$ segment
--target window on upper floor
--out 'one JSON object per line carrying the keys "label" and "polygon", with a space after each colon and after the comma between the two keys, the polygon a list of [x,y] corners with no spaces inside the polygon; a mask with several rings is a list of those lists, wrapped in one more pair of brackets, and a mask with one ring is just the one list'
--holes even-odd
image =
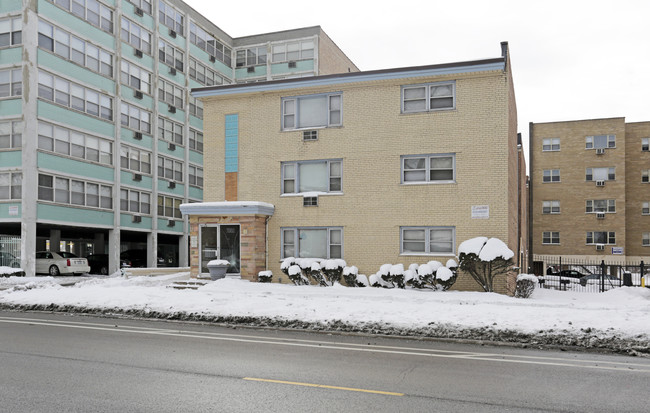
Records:
{"label": "window on upper floor", "polygon": [[122,16],[121,25],[121,40],[131,45],[136,49],[148,54],[152,54],[152,33],[141,26]]}
{"label": "window on upper floor", "polygon": [[201,63],[190,57],[189,66],[189,70],[190,78],[204,85],[208,86],[226,84],[231,83],[221,75],[214,70],[211,69]]}
{"label": "window on upper floor", "polygon": [[158,177],[178,182],[183,182],[183,163],[180,161],[165,157],[162,156],[158,156]]}
{"label": "window on upper floor", "polygon": [[292,228],[282,228],[282,260],[289,257],[308,258],[335,259],[343,259],[343,228],[339,227],[294,227]]}
{"label": "window on upper floor", "polygon": [[200,119],[203,119],[203,106],[202,101],[198,99],[191,96],[190,95],[189,102],[189,110],[190,114]]}
{"label": "window on upper floor", "polygon": [[551,245],[556,244],[560,244],[560,232],[554,231],[546,231],[542,233],[542,244],[547,244]]}
{"label": "window on upper floor", "polygon": [[402,87],[401,109],[402,113],[411,113],[424,112],[455,109],[455,82],[443,82],[441,83],[435,83],[420,85],[407,85]]}
{"label": "window on upper floor", "polygon": [[180,210],[180,206],[183,202],[182,199],[167,196],[159,195],[158,198],[158,215],[162,217],[175,218],[183,218]]}
{"label": "window on upper floor", "polygon": [[282,130],[288,130],[315,128],[337,126],[342,126],[342,93],[332,93],[330,94],[321,94],[282,98]]}
{"label": "window on upper floor", "polygon": [[113,10],[107,6],[95,0],[49,0],[80,18],[88,22],[92,25],[101,29],[109,33],[113,33]]}
{"label": "window on upper floor", "polygon": [[196,186],[203,189],[203,168],[189,164],[188,169],[188,173],[189,185]]}
{"label": "window on upper floor", "polygon": [[122,145],[120,149],[120,168],[140,173],[151,174],[151,152],[140,149],[138,149],[124,145]]}
{"label": "window on upper floor", "polygon": [[159,22],[164,25],[178,33],[180,35],[184,35],[184,18],[182,14],[178,11],[164,2],[159,0]]}
{"label": "window on upper floor", "polygon": [[166,42],[159,39],[159,61],[166,64],[171,67],[179,71],[183,72],[184,68],[184,53],[180,50]]}
{"label": "window on upper floor", "polygon": [[152,0],[126,0],[142,10],[144,12],[150,15],[152,14]]}
{"label": "window on upper floor", "polygon": [[22,44],[22,17],[9,17],[0,19],[0,47],[14,46]]}
{"label": "window on upper floor", "polygon": [[52,75],[43,71],[39,71],[39,78],[38,93],[39,97],[87,114],[111,121],[113,120],[113,99],[108,95],[69,81],[60,77]]}
{"label": "window on upper floor", "polygon": [[590,231],[586,233],[586,244],[590,245],[597,244],[616,244],[616,237],[615,232],[599,231]]}
{"label": "window on upper floor", "polygon": [[595,149],[616,148],[616,135],[595,135],[593,136],[586,136],[586,149]]}
{"label": "window on upper floor", "polygon": [[282,194],[293,194],[311,192],[342,192],[342,164],[341,160],[322,160],[320,161],[286,162],[281,164]]}
{"label": "window on upper floor", "polygon": [[43,150],[90,161],[100,163],[104,165],[113,165],[113,142],[108,140],[42,121],[39,121],[38,128],[38,148]]}
{"label": "window on upper floor", "polygon": [[599,200],[586,200],[586,204],[585,213],[616,213],[616,199],[609,199]]}
{"label": "window on upper floor", "polygon": [[231,49],[201,28],[192,21],[190,23],[190,42],[206,52],[211,56],[220,61],[229,67],[232,65]]}
{"label": "window on upper floor", "polygon": [[560,169],[550,169],[548,170],[543,170],[543,183],[560,182]]}
{"label": "window on upper floor", "polygon": [[560,201],[543,201],[542,212],[544,214],[559,214],[560,212]]}
{"label": "window on upper floor", "polygon": [[80,180],[43,174],[38,174],[38,200],[45,201],[107,209],[112,209],[112,188],[111,186]]}
{"label": "window on upper floor", "polygon": [[646,170],[642,171],[642,183],[649,183],[650,181],[650,170]]}
{"label": "window on upper floor", "polygon": [[650,202],[643,202],[642,205],[642,215],[650,215]]}
{"label": "window on upper floor", "polygon": [[172,106],[179,108],[183,108],[184,104],[184,89],[178,86],[171,82],[165,80],[159,77],[159,92],[158,96],[159,100],[164,102]]}
{"label": "window on upper floor", "polygon": [[4,172],[0,174],[0,200],[22,199],[22,172]]}
{"label": "window on upper floor", "polygon": [[120,79],[121,83],[148,94],[151,94],[152,73],[122,58],[121,63]]}
{"label": "window on upper floor", "polygon": [[237,50],[236,55],[236,67],[252,66],[266,64],[267,60],[267,50],[266,46],[259,46],[245,49]]}
{"label": "window on upper floor", "polygon": [[149,193],[135,190],[122,188],[120,191],[120,211],[141,213],[147,215],[151,213],[151,194]]}
{"label": "window on upper floor", "polygon": [[650,138],[642,138],[641,141],[641,150],[644,151],[650,151]]}
{"label": "window on upper floor", "polygon": [[650,232],[645,232],[643,233],[642,234],[642,246],[650,246]]}
{"label": "window on upper floor", "polygon": [[23,122],[15,120],[10,120],[8,121],[0,121],[0,149],[9,149],[20,148],[22,145],[22,134]]}
{"label": "window on upper floor", "polygon": [[121,124],[134,130],[146,133],[151,133],[151,112],[133,105],[121,101]]}
{"label": "window on upper floor", "polygon": [[428,155],[406,155],[401,157],[401,183],[451,183],[455,182],[455,154],[430,154]]}
{"label": "window on upper floor", "polygon": [[189,148],[196,151],[200,153],[203,153],[203,133],[199,131],[190,128],[189,133]]}
{"label": "window on upper floor", "polygon": [[550,151],[560,151],[560,138],[547,138],[543,139],[543,146],[542,150],[545,152]]}
{"label": "window on upper floor", "polygon": [[439,254],[446,255],[454,253],[455,237],[455,227],[431,227],[427,226],[419,227],[414,227],[409,226],[405,227],[400,227],[400,254],[418,254],[435,255]]}
{"label": "window on upper floor", "polygon": [[158,137],[168,142],[173,143],[179,145],[183,145],[183,125],[179,123],[175,122],[163,117],[159,117],[158,122]]}
{"label": "window on upper floor", "polygon": [[605,167],[603,168],[586,168],[586,181],[597,181],[616,180],[616,167]]}
{"label": "window on upper floor", "polygon": [[310,59],[314,58],[314,40],[304,40],[288,43],[276,44],[272,46],[272,62],[277,63]]}
{"label": "window on upper floor", "polygon": [[22,95],[22,68],[12,68],[10,69],[0,69],[0,98],[7,97],[13,97]]}

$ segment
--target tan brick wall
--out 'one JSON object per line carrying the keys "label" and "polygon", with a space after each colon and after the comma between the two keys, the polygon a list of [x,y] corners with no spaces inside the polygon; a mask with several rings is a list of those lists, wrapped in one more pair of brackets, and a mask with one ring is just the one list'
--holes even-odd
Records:
{"label": "tan brick wall", "polygon": [[357,67],[345,54],[331,39],[325,32],[321,31],[318,37],[318,75],[323,75],[341,73],[360,71]]}
{"label": "tan brick wall", "polygon": [[626,201],[627,206],[626,221],[626,254],[633,257],[643,257],[646,262],[650,261],[650,246],[642,246],[642,234],[650,231],[650,215],[642,215],[641,211],[643,202],[650,202],[650,183],[641,183],[641,170],[650,170],[650,152],[641,151],[641,138],[650,138],[650,122],[639,122],[625,124],[626,136],[626,155],[625,159],[626,177]]}

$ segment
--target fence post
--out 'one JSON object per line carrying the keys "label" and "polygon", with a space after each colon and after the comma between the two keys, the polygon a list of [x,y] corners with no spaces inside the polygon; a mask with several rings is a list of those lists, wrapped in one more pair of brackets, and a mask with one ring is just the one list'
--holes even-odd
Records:
{"label": "fence post", "polygon": [[605,277],[605,264],[603,259],[601,262],[600,268],[601,266],[600,279],[600,291],[601,293],[605,291],[605,287],[604,283]]}
{"label": "fence post", "polygon": [[644,264],[643,259],[640,264],[640,285],[643,286],[644,286]]}

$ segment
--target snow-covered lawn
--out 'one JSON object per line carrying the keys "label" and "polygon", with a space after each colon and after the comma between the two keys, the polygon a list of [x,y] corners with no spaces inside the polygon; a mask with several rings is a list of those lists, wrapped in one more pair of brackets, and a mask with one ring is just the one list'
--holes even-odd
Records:
{"label": "snow-covered lawn", "polygon": [[[165,276],[124,278],[117,276],[84,280],[71,287],[61,287],[52,277],[18,277],[0,278],[0,306],[19,308],[75,308],[80,311],[122,312],[143,315],[152,314],[185,318],[224,320],[263,320],[264,324],[296,322],[321,328],[345,326],[349,330],[372,331],[405,334],[411,333],[438,336],[516,340],[508,337],[532,335],[542,337],[555,337],[551,342],[568,344],[604,346],[600,342],[615,340],[629,340],[637,347],[650,347],[650,288],[622,287],[603,293],[584,293],[537,289],[529,299],[519,299],[493,293],[365,288],[302,286],[268,283],[255,283],[229,278],[207,283],[196,290],[180,290],[167,287],[176,279],[187,279],[187,272]],[[466,331],[482,332],[476,337]]]}

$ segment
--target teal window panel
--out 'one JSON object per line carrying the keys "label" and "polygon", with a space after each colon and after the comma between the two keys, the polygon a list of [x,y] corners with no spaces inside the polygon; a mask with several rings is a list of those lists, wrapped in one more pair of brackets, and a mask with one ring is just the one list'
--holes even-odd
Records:
{"label": "teal window panel", "polygon": [[202,200],[203,198],[203,189],[191,186],[190,185],[188,194],[190,199],[197,199]]}
{"label": "teal window panel", "polygon": [[[149,70],[149,71],[153,71],[154,63],[153,57],[144,53],[141,57],[135,57],[135,48],[130,45],[120,41],[121,45],[121,51],[122,55],[128,57],[132,61],[138,65],[143,67]],[[154,53],[157,53],[157,45],[152,45]]]}
{"label": "teal window panel", "polygon": [[148,190],[150,191],[153,187],[153,177],[145,175],[141,175],[141,180],[137,181],[133,180],[133,175],[139,172],[128,172],[121,169],[120,176],[121,184]]}
{"label": "teal window panel", "polygon": [[22,114],[22,98],[16,99],[8,99],[0,100],[0,114],[4,117],[18,116],[18,115]]}
{"label": "teal window panel", "polygon": [[205,64],[217,71],[228,79],[232,79],[232,68],[217,60],[214,62],[210,62],[210,57],[208,53],[202,50],[195,45],[190,42],[190,55]]}
{"label": "teal window panel", "polygon": [[129,102],[146,108],[150,110],[154,110],[154,102],[153,97],[149,95],[144,93],[141,99],[136,98],[134,93],[136,89],[129,87],[122,84],[121,87],[121,93],[122,99]]}
{"label": "teal window panel", "polygon": [[203,129],[203,120],[195,117],[194,116],[190,116],[190,126],[200,131],[204,130]]}
{"label": "teal window panel", "polygon": [[135,139],[135,131],[127,128],[122,127],[120,131],[120,137],[122,142],[139,147],[151,150],[153,147],[153,140],[152,136],[144,134],[140,135],[143,137],[140,139]]}
{"label": "teal window panel", "polygon": [[238,114],[225,115],[225,173],[234,172],[238,172]]}
{"label": "teal window panel", "polygon": [[114,179],[114,170],[113,168],[75,160],[75,159],[66,158],[48,153],[38,152],[37,159],[37,163],[39,168],[47,169],[53,171],[57,171],[64,175],[71,173],[71,172],[78,176],[82,176],[92,179],[97,179],[112,182]]}
{"label": "teal window panel", "polygon": [[[94,86],[94,88],[109,92],[111,94],[115,94],[115,82],[110,79],[92,71],[68,61],[60,57],[40,49],[38,49],[38,62],[39,66],[48,68],[57,73],[63,74],[66,78],[80,81],[89,85]],[[113,72],[116,70],[114,65]]]}
{"label": "teal window panel", "polygon": [[184,158],[184,147],[182,146],[176,145],[176,149],[172,151],[168,149],[168,145],[173,142],[170,142],[160,139],[158,139],[158,150],[159,154],[164,155],[168,155],[175,158]]}
{"label": "teal window panel", "polygon": [[22,164],[22,151],[18,150],[12,151],[0,151],[0,164],[2,167],[13,168],[20,167]]}
{"label": "teal window panel", "polygon": [[167,225],[170,218],[164,218],[166,219],[158,218],[158,230],[166,232],[183,233],[183,222],[177,219],[176,218],[176,223],[174,227],[168,227]]}
{"label": "teal window panel", "polygon": [[206,86],[198,82],[193,79],[190,78],[189,81],[189,85],[190,89],[204,87]]}
{"label": "teal window panel", "polygon": [[[180,86],[185,85],[185,74],[179,70],[176,70],[176,74],[174,75],[170,73],[170,67],[163,63],[159,63],[159,69],[158,73],[160,75],[168,80],[175,82]],[[189,70],[187,67],[185,70]]]}
{"label": "teal window panel", "polygon": [[189,161],[192,163],[199,165],[203,165],[203,154],[200,153],[192,150],[190,150],[189,153]]}
{"label": "teal window panel", "polygon": [[[22,216],[22,207],[21,203],[2,203],[0,206],[0,219],[12,219],[19,220]],[[10,209],[18,207],[18,211],[17,215],[10,215]]]}
{"label": "teal window panel", "polygon": [[61,223],[72,223],[77,226],[80,224],[87,224],[93,226],[98,226],[113,227],[114,223],[113,221],[114,217],[113,212],[96,210],[84,208],[76,208],[71,206],[49,205],[51,204],[38,203],[37,208],[37,219],[42,220],[53,221]]}
{"label": "teal window panel", "polygon": [[[59,106],[55,104],[39,100],[38,103],[38,117],[42,119],[47,119],[59,122],[64,119],[68,125],[86,130],[92,133],[109,136],[114,136],[114,127],[113,123],[109,122],[65,108]],[[114,117],[119,116],[119,111],[116,115],[114,111]]]}
{"label": "teal window panel", "polygon": [[226,157],[225,160],[225,172],[227,173],[234,172],[238,172],[238,159],[233,157]]}
{"label": "teal window panel", "polygon": [[314,70],[314,59],[308,59],[295,62],[297,63],[295,68],[288,68],[288,62],[281,63],[271,64],[271,74],[274,75],[288,74],[297,72],[310,71]]}
{"label": "teal window panel", "polygon": [[174,195],[178,197],[184,197],[184,191],[185,185],[181,183],[175,182],[175,188],[168,188],[169,181],[163,179],[159,179],[157,186],[158,192],[163,194]]}
{"label": "teal window panel", "polygon": [[266,76],[267,72],[267,66],[255,66],[253,72],[249,72],[247,68],[240,68],[236,69],[235,73],[236,79],[244,79],[248,78]]}
{"label": "teal window panel", "polygon": [[6,13],[10,12],[21,11],[23,6],[23,4],[22,0],[2,0],[0,3],[0,13]]}
{"label": "teal window panel", "polygon": [[168,112],[168,104],[164,102],[159,102],[159,114],[172,119],[179,123],[184,124],[185,122],[185,111],[178,107],[176,107],[175,113]]}
{"label": "teal window panel", "polygon": [[3,66],[7,65],[11,66],[13,64],[22,63],[22,49],[21,45],[16,47],[6,48],[4,49],[0,49],[0,60]]}
{"label": "teal window panel", "polygon": [[[135,10],[136,6],[133,4],[125,0],[121,0],[122,6],[122,11],[125,16],[131,20],[153,31],[154,25],[154,18],[150,15],[145,12],[142,16],[136,15]],[[118,21],[118,28],[120,23]],[[152,3],[155,1],[153,0]]]}
{"label": "teal window panel", "polygon": [[[49,20],[55,22],[58,26],[74,28],[75,32],[85,38],[90,39],[94,42],[98,43],[108,50],[115,50],[115,37],[107,32],[93,26],[85,21],[45,0],[38,0],[38,8],[39,14],[47,16]],[[120,22],[113,21],[113,31],[119,35]]]}
{"label": "teal window panel", "polygon": [[144,229],[151,230],[152,228],[153,218],[149,216],[141,216],[141,222],[137,223],[134,223],[131,214],[120,214],[120,226],[125,227],[139,229]]}
{"label": "teal window panel", "polygon": [[[183,51],[185,50],[185,38],[182,33],[177,33],[176,38],[172,37],[169,33],[170,29],[166,26],[162,24],[159,25],[160,36],[161,38]],[[187,28],[186,26],[186,30],[188,30]],[[187,23],[186,24],[187,27]]]}

